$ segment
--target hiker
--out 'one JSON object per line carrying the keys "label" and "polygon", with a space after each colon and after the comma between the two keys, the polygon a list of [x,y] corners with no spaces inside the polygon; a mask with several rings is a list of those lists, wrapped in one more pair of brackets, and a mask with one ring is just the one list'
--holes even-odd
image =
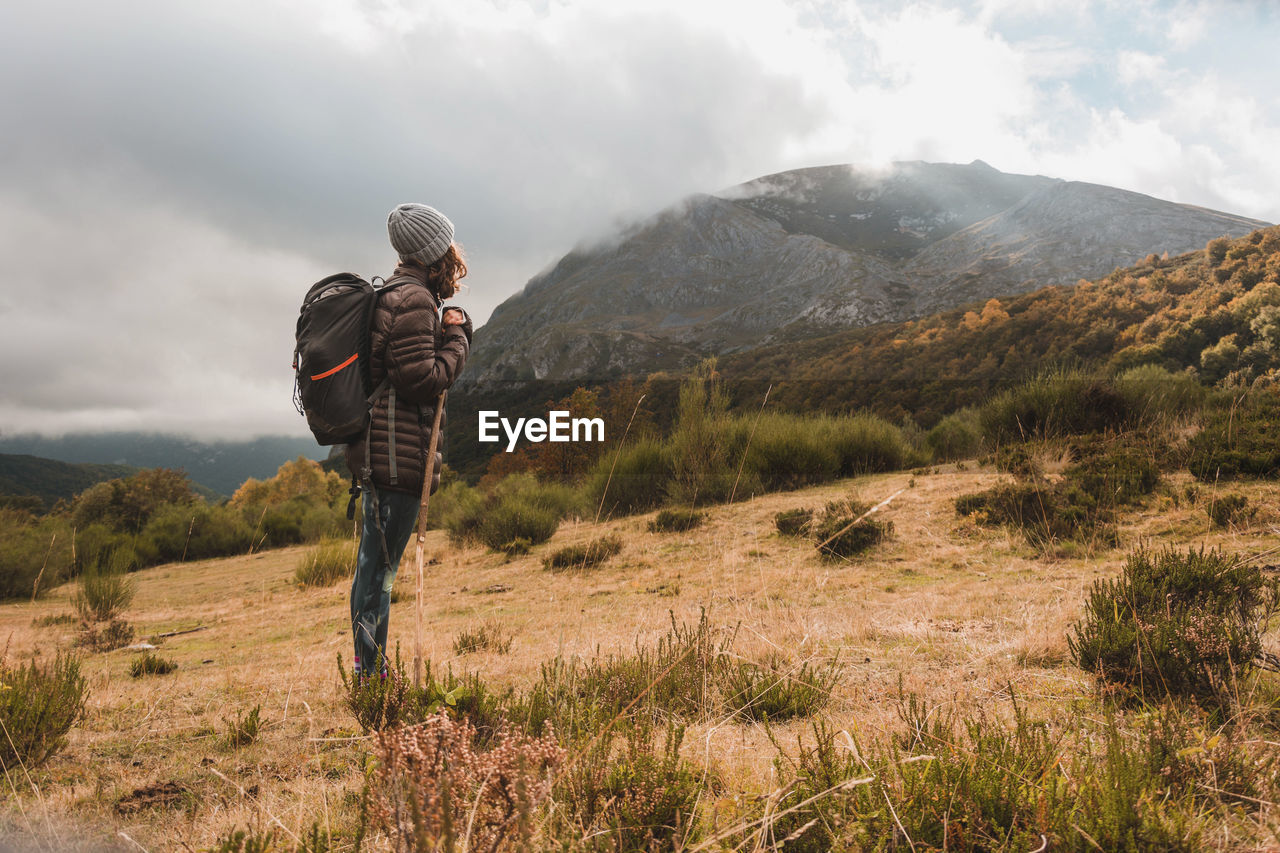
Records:
{"label": "hiker", "polygon": [[[453,243],[454,225],[440,212],[423,204],[400,204],[388,217],[389,238],[400,259],[378,298],[371,323],[370,382],[375,387],[389,378],[389,388],[373,404],[367,444],[363,437],[347,446],[346,459],[351,472],[367,474],[362,497],[363,522],[350,603],[355,650],[354,669],[358,679],[371,677],[376,670],[387,676],[386,652],[390,598],[400,558],[417,523],[435,407],[439,394],[453,384],[467,360],[473,323],[462,308],[447,306],[439,318],[440,303],[456,294],[467,269],[459,247]],[[430,472],[432,492],[438,487],[442,460],[436,452]]]}

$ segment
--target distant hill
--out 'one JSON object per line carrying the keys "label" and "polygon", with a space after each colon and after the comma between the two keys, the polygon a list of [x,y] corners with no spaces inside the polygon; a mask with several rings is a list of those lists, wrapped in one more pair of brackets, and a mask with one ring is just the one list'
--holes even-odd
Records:
{"label": "distant hill", "polygon": [[249,476],[261,479],[274,475],[281,464],[300,455],[319,460],[325,458],[328,449],[319,447],[310,437],[267,436],[246,441],[202,442],[182,436],[142,433],[119,432],[95,434],[70,434],[56,438],[29,434],[0,437],[0,453],[28,455],[70,463],[87,463],[93,465],[124,466],[129,469],[161,467],[184,470],[191,480],[219,495],[230,496]]}
{"label": "distant hill", "polygon": [[575,249],[497,308],[477,337],[461,386],[539,379],[600,380],[683,368],[701,358],[925,316],[991,297],[1009,298],[1046,286],[1097,278],[1152,254],[1188,252],[1221,235],[1244,235],[1268,223],[1099,185],[1004,173],[977,160],[967,165],[905,162],[876,173],[844,165],[803,169],[767,176],[716,194],[693,196],[601,244]]}
{"label": "distant hill", "polygon": [[130,476],[140,470],[128,465],[72,463],[26,455],[0,454],[0,497],[38,497],[46,510],[60,499],[69,499],[90,486],[103,481]]}

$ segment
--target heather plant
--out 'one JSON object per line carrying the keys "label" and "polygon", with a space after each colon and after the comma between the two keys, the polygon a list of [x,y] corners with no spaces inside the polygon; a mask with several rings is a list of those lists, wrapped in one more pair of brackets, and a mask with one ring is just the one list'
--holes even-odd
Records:
{"label": "heather plant", "polygon": [[1225,552],[1201,548],[1183,552],[1169,547],[1154,553],[1141,547],[1129,554],[1120,577],[1095,581],[1082,618],[1067,641],[1077,664],[1107,683],[1120,686],[1139,696],[1184,696],[1215,703],[1228,702],[1236,680],[1254,666],[1262,654],[1261,635],[1280,606],[1280,578],[1266,576],[1259,568]]}
{"label": "heather plant", "polygon": [[784,849],[818,853],[827,851],[907,848],[960,851],[1099,850],[1137,852],[1149,850],[1192,851],[1204,849],[1203,819],[1208,813],[1223,817],[1261,799],[1258,783],[1274,771],[1275,758],[1248,747],[1233,729],[1213,725],[1204,711],[1167,704],[1126,717],[1111,713],[1057,721],[1034,718],[1013,693],[1011,715],[980,712],[966,716],[911,695],[898,695],[899,725],[887,741],[865,744],[849,731],[836,731],[820,720],[814,723],[808,744],[798,737],[798,750],[786,750],[774,738],[779,793],[765,802],[756,841],[786,842]]}
{"label": "heather plant", "polygon": [[891,537],[893,533],[893,522],[876,519],[870,516],[871,505],[855,500],[829,502],[820,516],[816,517],[808,528],[821,557],[831,561],[844,561],[860,556],[873,547]]}
{"label": "heather plant", "polygon": [[660,728],[651,719],[633,718],[619,723],[597,737],[562,774],[555,787],[554,800],[563,812],[557,834],[574,838],[599,838],[605,850],[644,852],[661,849],[680,849],[693,838],[697,804],[704,791],[704,773],[689,765],[680,755],[685,729],[672,721]]}
{"label": "heather plant", "polygon": [[726,668],[723,689],[729,709],[742,719],[778,721],[815,715],[827,705],[844,669],[835,659],[817,665],[807,660],[795,667],[781,655],[774,653],[760,662],[739,661]]}
{"label": "heather plant", "polygon": [[247,714],[237,710],[236,719],[224,718],[223,722],[226,730],[227,742],[233,748],[250,745],[256,740],[262,729],[261,706],[256,704]]}
{"label": "heather plant", "polygon": [[677,507],[660,510],[648,526],[649,532],[683,532],[701,526],[705,520],[705,513],[694,509]]}
{"label": "heather plant", "polygon": [[776,529],[780,535],[792,537],[804,536],[808,534],[815,515],[814,510],[803,508],[794,509],[781,511],[775,514],[774,520]]}
{"label": "heather plant", "polygon": [[34,661],[14,666],[0,656],[0,769],[6,777],[40,766],[65,746],[67,732],[83,716],[87,695],[87,686],[77,657],[59,652],[53,661],[42,663]]}
{"label": "heather plant", "polygon": [[438,711],[445,710],[455,715],[468,717],[479,733],[487,736],[498,729],[510,700],[509,694],[494,694],[477,673],[457,678],[449,668],[438,679],[429,661],[425,661],[422,687],[414,686],[405,671],[403,660],[398,647],[393,662],[388,662],[387,675],[359,676],[346,670],[340,653],[337,659],[340,680],[345,694],[345,703],[365,732],[372,732],[419,723]]}
{"label": "heather plant", "polygon": [[550,732],[535,737],[506,727],[497,732],[487,750],[476,749],[477,733],[471,722],[439,711],[418,724],[383,730],[376,736],[374,752],[378,762],[370,780],[364,815],[370,825],[386,834],[396,851],[459,850],[537,849],[534,814],[550,796],[555,774],[565,760],[565,751]]}
{"label": "heather plant", "polygon": [[623,545],[621,538],[614,533],[595,539],[588,543],[570,546],[557,550],[543,559],[544,569],[554,572],[569,571],[579,571],[594,568],[621,552]]}
{"label": "heather plant", "polygon": [[1256,515],[1257,507],[1250,507],[1246,496],[1236,493],[1229,493],[1213,497],[1205,509],[1214,528],[1225,528],[1246,523]]}

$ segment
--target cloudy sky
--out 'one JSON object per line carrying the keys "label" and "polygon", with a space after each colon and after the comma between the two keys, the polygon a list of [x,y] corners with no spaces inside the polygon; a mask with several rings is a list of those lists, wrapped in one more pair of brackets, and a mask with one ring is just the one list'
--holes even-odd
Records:
{"label": "cloudy sky", "polygon": [[211,438],[306,431],[290,403],[292,334],[298,306],[309,284],[333,270],[385,275],[391,259],[384,226],[387,211],[402,200],[430,203],[450,215],[473,266],[463,300],[480,322],[533,274],[572,247],[697,191],[712,191],[785,168],[841,162],[875,165],[902,158],[964,163],[979,158],[1002,170],[1098,182],[1277,222],[1280,212],[1280,65],[1274,61],[1280,18],[1266,3],[1121,0],[976,0],[968,3],[830,2],[823,0],[385,0],[11,0],[0,6],[0,253],[0,434],[111,429],[170,430]]}

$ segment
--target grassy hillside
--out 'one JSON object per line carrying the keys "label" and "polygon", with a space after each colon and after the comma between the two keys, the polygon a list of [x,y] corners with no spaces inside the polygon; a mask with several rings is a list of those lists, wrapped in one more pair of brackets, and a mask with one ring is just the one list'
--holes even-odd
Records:
{"label": "grassy hillside", "polygon": [[[1206,509],[1217,493],[1209,484],[1194,489],[1186,471],[1167,475],[1154,496],[1119,517],[1117,549],[1044,551],[1017,535],[956,516],[955,498],[1000,482],[1007,475],[972,461],[920,471],[879,474],[709,509],[703,526],[677,533],[652,533],[653,514],[562,525],[550,542],[512,560],[478,547],[453,548],[440,530],[428,533],[424,652],[435,668],[478,673],[493,688],[527,689],[542,678],[540,667],[557,656],[591,659],[652,647],[676,620],[695,623],[705,607],[711,624],[732,633],[735,661],[779,660],[788,668],[838,658],[843,672],[818,720],[865,750],[903,736],[899,694],[914,694],[940,710],[1001,720],[1028,713],[1059,739],[1104,716],[1092,677],[1070,664],[1066,638],[1093,581],[1115,575],[1127,548],[1142,542],[1218,546],[1246,556],[1274,551],[1280,492],[1275,483],[1245,482],[1232,487],[1260,511],[1229,527],[1212,528]],[[69,746],[41,769],[8,775],[11,791],[0,811],[11,832],[50,849],[96,849],[128,839],[146,849],[208,849],[235,827],[276,835],[293,846],[317,822],[340,839],[331,849],[349,850],[372,745],[346,708],[334,656],[350,657],[346,583],[300,591],[292,579],[304,551],[295,547],[243,557],[153,568],[137,573],[137,596],[124,617],[179,667],[173,674],[136,680],[128,675],[134,651],[89,654],[83,664],[90,688],[88,717],[71,731]],[[679,754],[706,784],[698,806],[703,841],[758,817],[760,802],[782,804],[791,761],[816,743],[812,720],[756,723],[730,710],[689,725]],[[806,541],[778,536],[774,514],[853,495],[872,503],[897,495],[879,514],[894,523],[894,537],[857,562],[824,562]],[[1273,784],[1263,781],[1252,801],[1204,796],[1193,823],[1206,849],[1273,849],[1280,824]],[[69,610],[69,585],[36,602],[0,605],[0,628],[10,659],[47,658],[73,642],[73,625],[49,623]],[[605,535],[620,537],[621,553],[590,572],[547,572],[541,561],[554,550]],[[402,598],[392,607],[391,636],[409,658],[413,649],[412,547],[396,584]],[[454,652],[460,634],[484,627],[510,636],[510,652]],[[261,731],[249,745],[230,746],[229,725],[260,708]],[[728,842],[772,850],[793,848],[742,830]],[[1090,849],[1078,835],[1057,849]],[[389,849],[376,832],[369,847]],[[1060,761],[1073,757],[1064,739]],[[1259,741],[1277,740],[1265,727]]]}

